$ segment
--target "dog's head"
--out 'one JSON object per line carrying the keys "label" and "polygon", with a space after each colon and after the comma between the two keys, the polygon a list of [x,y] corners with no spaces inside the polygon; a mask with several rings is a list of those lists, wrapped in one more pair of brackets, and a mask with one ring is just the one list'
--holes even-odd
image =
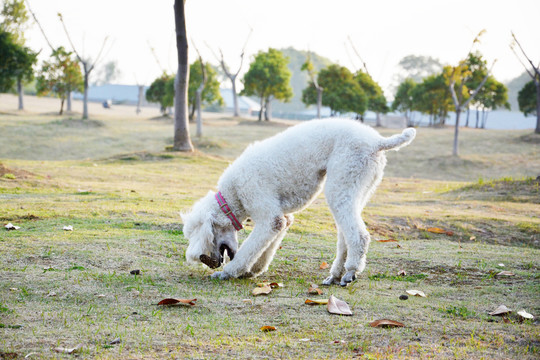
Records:
{"label": "dog's head", "polygon": [[232,260],[237,252],[238,246],[237,234],[229,219],[222,215],[213,193],[209,192],[206,196],[199,200],[193,207],[190,213],[184,214],[180,214],[184,223],[183,232],[185,237],[190,240],[186,253],[186,258],[188,262],[194,263],[201,262],[213,269],[219,267],[223,262],[226,250],[228,256]]}

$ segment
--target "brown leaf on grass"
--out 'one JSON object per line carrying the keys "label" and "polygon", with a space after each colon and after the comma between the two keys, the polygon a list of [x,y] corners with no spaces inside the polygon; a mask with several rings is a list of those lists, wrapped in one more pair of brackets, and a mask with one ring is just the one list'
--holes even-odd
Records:
{"label": "brown leaf on grass", "polygon": [[316,300],[306,299],[305,302],[305,304],[313,306],[316,305],[327,305],[329,300],[328,299]]}
{"label": "brown leaf on grass", "polygon": [[197,299],[179,299],[167,298],[162,300],[156,305],[165,306],[194,306]]}
{"label": "brown leaf on grass", "polygon": [[78,344],[77,346],[73,348],[69,348],[59,347],[54,348],[54,351],[59,353],[72,354],[77,352],[81,349],[83,345],[82,344]]}
{"label": "brown leaf on grass", "polygon": [[273,289],[276,288],[280,288],[284,286],[283,283],[279,283],[275,282],[270,283],[266,281],[264,281],[262,282],[257,284],[258,287],[264,287],[269,286]]}
{"label": "brown leaf on grass", "polygon": [[440,234],[445,234],[449,236],[453,236],[455,234],[451,231],[448,231],[440,228],[434,227],[432,227],[427,229],[428,232]]}
{"label": "brown leaf on grass", "polygon": [[268,285],[260,287],[255,287],[257,288],[253,289],[252,294],[255,296],[262,295],[266,295],[272,292],[272,288]]}
{"label": "brown leaf on grass", "polygon": [[406,276],[407,274],[408,273],[404,270],[400,270],[399,272],[398,270],[397,276]]}
{"label": "brown leaf on grass", "polygon": [[320,269],[327,269],[329,266],[330,265],[326,262],[322,262],[320,266]]}
{"label": "brown leaf on grass", "polygon": [[259,329],[263,332],[267,332],[276,331],[276,327],[272,326],[264,326]]}
{"label": "brown leaf on grass", "polygon": [[417,290],[406,290],[406,293],[412,296],[415,296],[426,297],[425,293],[423,291]]}
{"label": "brown leaf on grass", "polygon": [[508,314],[512,312],[513,311],[504,305],[500,305],[498,308],[493,311],[489,313],[489,315],[494,316],[503,316]]}
{"label": "brown leaf on grass", "polygon": [[352,316],[352,313],[347,303],[337,298],[330,294],[330,298],[328,300],[327,309],[329,313],[334,314]]}
{"label": "brown leaf on grass", "polygon": [[515,276],[515,274],[509,271],[502,271],[498,273],[497,272],[496,276]]}
{"label": "brown leaf on grass", "polygon": [[394,239],[383,239],[379,240],[375,240],[378,242],[384,243],[389,242],[398,242],[398,240]]}
{"label": "brown leaf on grass", "polygon": [[402,323],[397,321],[386,319],[379,319],[381,320],[376,320],[368,324],[372,327],[392,328],[395,327],[402,327],[406,326]]}
{"label": "brown leaf on grass", "polygon": [[308,294],[317,295],[322,295],[323,293],[323,292],[316,284],[312,284],[311,287],[308,288]]}

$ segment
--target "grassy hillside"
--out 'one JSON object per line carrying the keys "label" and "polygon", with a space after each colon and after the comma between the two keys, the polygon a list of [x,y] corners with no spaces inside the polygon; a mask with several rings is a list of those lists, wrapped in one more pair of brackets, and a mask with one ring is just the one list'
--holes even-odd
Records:
{"label": "grassy hillside", "polygon": [[[539,139],[528,132],[463,130],[460,159],[451,158],[451,129],[419,129],[418,140],[398,153],[390,153],[385,179],[365,210],[364,217],[372,236],[367,268],[357,281],[346,288],[326,287],[322,296],[307,294],[310,284],[320,284],[328,273],[319,266],[334,259],[336,229],[322,197],[297,217],[268,272],[260,278],[222,282],[210,280],[211,269],[185,264],[184,253],[187,244],[178,212],[187,210],[193,202],[214,187],[222,171],[247,143],[283,130],[289,123],[257,124],[252,120],[206,115],[204,132],[194,155],[162,151],[171,142],[172,122],[146,110],[139,118],[127,108],[108,113],[96,108],[91,121],[82,122],[74,115],[64,117],[28,111],[22,115],[6,108],[0,97],[0,223],[21,226],[17,231],[0,230],[0,358],[73,358],[54,349],[81,346],[77,355],[83,358],[114,359],[187,358],[221,359],[286,358],[295,359],[362,358],[537,359],[540,351],[538,320],[521,320],[515,313],[522,309],[540,316],[540,186],[535,179],[540,170]],[[330,293],[349,304],[353,317],[330,315],[324,306],[305,306],[305,299],[327,299]],[[267,296],[254,297],[251,292],[263,279],[284,284]],[[155,305],[164,298],[197,299],[194,306],[161,308]],[[406,327],[393,329],[373,328],[368,323],[384,318],[401,321]],[[505,319],[487,314],[503,303],[514,311]],[[424,291],[428,297],[398,298],[411,288]],[[240,238],[247,237],[253,227],[248,223]],[[262,326],[275,326],[277,331],[261,332]],[[440,234],[427,231],[435,227],[447,232]],[[505,269],[511,276],[496,275]],[[70,224],[74,231],[62,230]],[[396,130],[381,130],[388,135]]]}

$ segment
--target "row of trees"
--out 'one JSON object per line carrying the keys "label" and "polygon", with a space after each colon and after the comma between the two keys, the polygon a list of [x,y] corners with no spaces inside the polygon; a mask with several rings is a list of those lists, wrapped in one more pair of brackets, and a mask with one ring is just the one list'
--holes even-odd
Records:
{"label": "row of trees", "polygon": [[[38,95],[52,95],[61,99],[60,114],[63,113],[64,103],[67,99],[67,109],[71,111],[71,93],[75,91],[83,92],[83,119],[88,119],[88,92],[90,76],[104,49],[108,39],[105,39],[97,56],[93,59],[78,52],[72,41],[68,30],[61,14],[57,14],[63,27],[72,51],[68,51],[64,46],[54,47],[47,37],[37,18],[25,4],[25,0],[4,0],[1,14],[3,19],[0,25],[0,92],[12,91],[15,86],[19,96],[19,109],[23,110],[23,84],[35,80],[36,91]],[[37,72],[33,71],[37,61],[37,53],[25,46],[24,31],[28,28],[29,10],[37,24],[50,48],[51,54],[48,60],[42,62]]]}

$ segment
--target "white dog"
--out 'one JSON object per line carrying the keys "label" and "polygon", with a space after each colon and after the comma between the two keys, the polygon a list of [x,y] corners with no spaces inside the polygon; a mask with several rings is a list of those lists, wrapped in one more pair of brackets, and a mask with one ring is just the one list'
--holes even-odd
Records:
{"label": "white dog", "polygon": [[[190,240],[185,256],[190,263],[200,261],[214,269],[221,265],[225,251],[231,260],[220,272],[215,272],[211,277],[222,279],[256,276],[266,271],[293,220],[292,213],[302,210],[314,200],[324,187],[326,199],[334,217],[338,231],[337,254],[330,271],[330,276],[323,281],[324,285],[339,284],[346,287],[365,267],[366,255],[370,241],[370,236],[360,214],[381,180],[386,162],[385,151],[398,149],[409,144],[415,137],[416,131],[412,128],[405,129],[401,134],[385,138],[373,129],[354,120],[338,119],[325,119],[305,122],[263,141],[252,144],[226,170],[218,181],[218,193],[210,192],[195,204],[191,212],[182,216],[184,223],[183,233]],[[236,231],[242,228],[241,223],[249,217],[255,222],[254,229],[238,250]]]}

